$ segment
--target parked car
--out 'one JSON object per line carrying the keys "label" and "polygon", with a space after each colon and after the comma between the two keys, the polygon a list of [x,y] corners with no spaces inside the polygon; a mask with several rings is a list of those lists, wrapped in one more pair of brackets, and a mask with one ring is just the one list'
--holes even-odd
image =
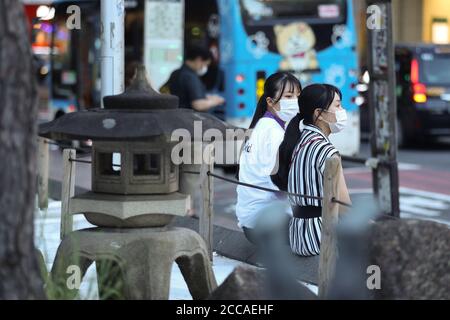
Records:
{"label": "parked car", "polygon": [[[429,44],[397,44],[395,50],[397,113],[397,130],[399,147],[410,145],[419,142],[423,142],[441,136],[450,136],[450,46]],[[361,108],[361,132],[370,132],[368,101]]]}

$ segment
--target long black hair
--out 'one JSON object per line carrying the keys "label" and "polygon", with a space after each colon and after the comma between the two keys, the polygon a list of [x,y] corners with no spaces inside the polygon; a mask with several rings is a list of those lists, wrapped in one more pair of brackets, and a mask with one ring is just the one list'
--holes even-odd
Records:
{"label": "long black hair", "polygon": [[256,126],[257,122],[263,117],[267,110],[267,97],[274,99],[274,104],[281,100],[283,93],[287,86],[290,86],[290,89],[293,93],[296,87],[301,92],[302,88],[300,81],[292,74],[288,72],[277,72],[268,77],[265,82],[264,87],[264,92],[259,101],[253,118],[251,124],[249,128],[252,129]]}
{"label": "long black hair", "polygon": [[303,119],[304,124],[314,124],[317,119],[314,119],[314,112],[317,108],[323,111],[328,110],[335,97],[336,93],[342,100],[342,93],[337,87],[326,84],[314,84],[304,88],[299,97],[300,113],[292,119],[287,128],[285,134],[284,139],[279,148],[278,157],[278,170],[271,178],[274,184],[282,191],[287,191],[289,170],[293,152],[300,139],[301,134],[300,129],[300,123]]}

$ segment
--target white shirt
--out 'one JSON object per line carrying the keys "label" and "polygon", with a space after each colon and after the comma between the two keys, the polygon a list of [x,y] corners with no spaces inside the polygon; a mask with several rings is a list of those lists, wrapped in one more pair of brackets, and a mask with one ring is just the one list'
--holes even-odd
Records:
{"label": "white shirt", "polygon": [[[240,158],[239,181],[261,187],[279,190],[277,186],[273,184],[270,177],[277,162],[278,149],[284,138],[285,131],[276,120],[269,118],[261,118],[253,130],[250,138],[244,146]],[[275,201],[284,199],[286,203],[286,212],[290,213],[291,211],[286,197],[281,197],[275,193],[242,186],[237,186],[237,198],[236,213],[239,227],[254,228],[256,224],[258,216],[261,210],[271,204]]]}

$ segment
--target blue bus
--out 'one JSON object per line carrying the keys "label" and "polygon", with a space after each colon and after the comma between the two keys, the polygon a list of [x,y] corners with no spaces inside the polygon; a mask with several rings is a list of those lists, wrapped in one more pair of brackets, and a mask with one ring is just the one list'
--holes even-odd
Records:
{"label": "blue bus", "polygon": [[224,95],[226,99],[225,116],[226,121],[239,127],[248,127],[259,99],[263,91],[264,81],[270,74],[282,70],[290,71],[297,75],[303,85],[320,82],[336,85],[343,91],[343,104],[349,113],[349,126],[343,132],[332,137],[341,153],[347,155],[359,154],[360,132],[357,84],[358,78],[358,56],[356,46],[357,37],[356,33],[352,0],[217,0],[220,22],[220,66],[224,73]]}

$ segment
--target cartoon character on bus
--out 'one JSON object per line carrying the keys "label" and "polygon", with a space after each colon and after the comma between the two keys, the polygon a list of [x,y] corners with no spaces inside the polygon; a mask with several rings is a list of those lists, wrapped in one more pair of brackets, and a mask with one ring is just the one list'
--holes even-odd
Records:
{"label": "cartoon character on bus", "polygon": [[288,25],[278,25],[274,26],[274,30],[276,38],[276,41],[278,52],[284,57],[280,63],[280,70],[293,71],[299,71],[311,69],[317,69],[319,65],[315,48],[316,38],[312,29],[308,24],[301,22],[296,23],[292,23]]}

